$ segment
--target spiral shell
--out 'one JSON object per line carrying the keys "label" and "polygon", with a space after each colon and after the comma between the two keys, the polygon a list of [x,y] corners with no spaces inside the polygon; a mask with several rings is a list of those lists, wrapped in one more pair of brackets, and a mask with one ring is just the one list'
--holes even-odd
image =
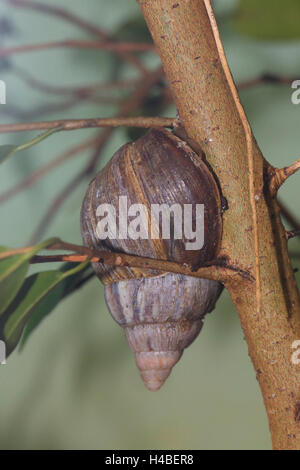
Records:
{"label": "spiral shell", "polygon": [[149,390],[158,390],[169,375],[172,368],[181,357],[184,349],[190,345],[200,332],[203,325],[204,316],[214,308],[215,302],[221,291],[221,285],[213,281],[169,273],[159,277],[134,279],[110,284],[105,287],[105,298],[112,316],[124,328],[129,345],[135,356],[137,365],[140,371],[143,381]]}
{"label": "spiral shell", "polygon": [[[166,131],[153,129],[134,143],[124,145],[90,184],[83,203],[81,214],[81,228],[83,240],[88,247],[186,263],[194,267],[203,265],[215,258],[219,248],[222,231],[221,200],[218,186],[214,177],[204,161],[182,140]],[[205,314],[212,310],[221,291],[221,286],[218,282],[181,275],[129,267],[109,266],[94,262],[93,267],[100,280],[105,284],[105,298],[113,318],[124,328],[129,345],[135,355],[137,365],[146,386],[151,390],[158,390],[170,373],[172,368],[180,358],[184,349],[194,340],[201,330]],[[194,204],[204,204],[204,247],[200,250],[187,250],[185,246],[186,238],[155,239],[149,238],[136,240],[119,238],[100,240],[97,234],[97,225],[100,219],[96,214],[98,205],[108,203],[118,207],[119,196],[127,196],[128,205],[142,203],[147,208],[149,216],[151,204]],[[160,229],[162,222],[157,222]]]}

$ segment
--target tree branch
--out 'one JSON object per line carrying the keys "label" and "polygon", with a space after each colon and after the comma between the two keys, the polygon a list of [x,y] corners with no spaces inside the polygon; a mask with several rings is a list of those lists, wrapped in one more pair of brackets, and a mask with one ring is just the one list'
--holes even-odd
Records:
{"label": "tree branch", "polygon": [[56,129],[58,128],[63,131],[69,131],[92,128],[109,127],[119,127],[123,126],[132,127],[148,128],[153,127],[159,128],[160,127],[167,127],[172,128],[176,123],[176,118],[152,117],[115,117],[113,118],[99,118],[81,119],[67,120],[45,121],[28,123],[6,124],[0,125],[0,134],[16,132],[41,130]]}
{"label": "tree branch", "polygon": [[[12,6],[25,8],[37,11],[44,14],[52,15],[80,28],[81,29],[97,37],[103,41],[111,41],[111,38],[106,31],[95,25],[62,8],[55,7],[30,0],[4,0]],[[147,74],[147,71],[141,62],[132,54],[127,52],[121,51],[115,51],[121,58],[129,63],[139,70],[143,74]]]}
{"label": "tree branch", "polygon": [[105,92],[107,95],[107,91],[114,90],[128,89],[136,87],[141,79],[139,78],[130,79],[126,80],[112,81],[105,83],[93,83],[80,86],[61,86],[44,83],[19,66],[14,66],[13,70],[18,78],[19,78],[29,86],[34,89],[48,94],[63,95],[64,97],[68,95],[81,97],[82,96],[91,96],[98,92]]}
{"label": "tree branch", "polygon": [[249,271],[255,279],[254,284],[240,280],[224,282],[240,315],[241,322],[267,410],[274,449],[300,449],[300,423],[294,418],[300,398],[299,385],[299,367],[291,361],[293,341],[300,339],[300,308],[299,295],[288,253],[285,232],[280,219],[280,212],[276,199],[272,197],[266,186],[265,177],[270,166],[263,157],[253,136],[239,99],[225,56],[209,0],[174,1],[170,0],[138,0],[161,58],[177,107],[181,121],[190,137],[202,148],[208,161],[218,178],[223,195],[227,200],[229,209],[224,213],[222,245],[219,256],[224,256],[228,263]]}
{"label": "tree branch", "polygon": [[31,44],[19,46],[3,48],[0,48],[0,57],[7,57],[18,54],[39,51],[50,49],[66,48],[87,49],[92,49],[116,52],[144,52],[148,51],[155,52],[155,50],[151,44],[147,43],[138,43],[122,42],[118,43],[114,42],[87,41],[74,39],[68,39],[60,41],[37,44]]}
{"label": "tree branch", "polygon": [[0,204],[6,202],[13,197],[37,183],[40,179],[58,166],[65,162],[76,155],[83,152],[91,147],[95,146],[99,141],[99,137],[94,137],[72,147],[65,152],[36,171],[28,176],[27,178],[11,188],[1,194],[0,195]]}
{"label": "tree branch", "polygon": [[289,240],[298,236],[300,236],[300,230],[295,230],[291,231],[288,231],[286,232],[287,240]]}
{"label": "tree branch", "polygon": [[279,200],[277,202],[281,212],[283,216],[289,224],[291,224],[292,227],[297,230],[300,230],[300,223],[287,207]]}
{"label": "tree branch", "polygon": [[[111,127],[107,127],[102,133],[95,151],[92,155],[85,169],[78,174],[61,193],[57,195],[51,203],[42,220],[38,226],[31,239],[34,243],[43,235],[59,209],[65,201],[72,193],[76,189],[76,185],[83,179],[93,173],[101,155],[102,151],[108,140],[111,136],[114,129]],[[138,108],[147,95],[150,89],[162,76],[163,72],[161,67],[158,68],[140,80],[133,94],[122,103],[119,110],[118,117],[130,114],[137,108]]]}
{"label": "tree branch", "polygon": [[288,178],[297,172],[300,168],[300,159],[296,160],[291,166],[285,167],[281,169],[276,168],[272,168],[269,173],[270,174],[269,189],[270,193],[274,198],[280,188]]}
{"label": "tree branch", "polygon": [[45,4],[30,0],[5,0],[8,4],[15,7],[19,7],[37,11],[41,13],[54,16],[72,24],[87,32],[104,40],[108,38],[108,34],[104,31],[97,25],[91,24],[90,22],[86,21],[72,13],[62,8]]}
{"label": "tree branch", "polygon": [[288,77],[276,75],[274,74],[266,73],[264,74],[259,76],[239,83],[238,86],[239,91],[240,91],[260,85],[269,84],[274,84],[291,85],[293,81],[294,81],[300,78],[298,77]]}
{"label": "tree branch", "polygon": [[[31,260],[32,263],[57,262],[67,261],[76,263],[90,260],[91,262],[102,263],[109,266],[128,267],[139,268],[149,270],[155,270],[167,273],[168,272],[176,273],[198,278],[202,278],[225,281],[231,278],[241,277],[251,283],[253,280],[247,272],[238,271],[233,267],[225,265],[222,260],[218,264],[218,260],[213,264],[206,267],[202,267],[195,271],[189,265],[171,261],[156,259],[106,251],[91,249],[84,246],[76,245],[62,241],[58,241],[49,246],[45,249],[57,251],[60,250],[73,251],[77,254],[65,255],[45,255],[41,256],[37,255],[33,256]],[[0,253],[0,260],[6,259],[14,255],[26,253],[32,250],[33,246],[10,250]]]}

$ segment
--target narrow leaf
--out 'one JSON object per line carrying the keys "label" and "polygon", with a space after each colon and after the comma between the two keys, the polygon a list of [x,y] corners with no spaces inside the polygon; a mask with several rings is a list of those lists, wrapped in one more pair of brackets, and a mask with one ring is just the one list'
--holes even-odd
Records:
{"label": "narrow leaf", "polygon": [[18,146],[12,145],[4,145],[0,146],[0,164],[12,156],[16,153],[22,150],[24,150],[33,146],[39,143],[51,135],[61,130],[61,128],[54,128],[56,129],[51,129],[39,135],[33,139],[25,143]]}
{"label": "narrow leaf", "polygon": [[[75,274],[85,268],[88,263],[87,261],[66,272],[63,272],[59,270],[42,272],[31,276],[25,281],[14,300],[9,306],[3,315],[0,326],[0,334],[6,345],[8,355],[15,349],[22,335],[25,326],[29,319],[37,310],[39,306],[41,311],[45,314],[42,317],[50,312],[63,296],[66,287],[62,282],[67,278]],[[57,288],[55,293],[52,291]],[[53,293],[50,297],[48,296]]]}
{"label": "narrow leaf", "polygon": [[[19,255],[6,259],[2,260],[0,263],[0,315],[8,306],[15,296],[19,290],[25,279],[27,272],[29,264],[29,260],[25,260]],[[6,251],[1,246],[0,251]]]}
{"label": "narrow leaf", "polygon": [[[10,304],[20,289],[25,279],[28,270],[30,258],[36,253],[42,249],[54,243],[57,239],[51,239],[34,246],[31,250],[26,253],[16,255],[0,260],[0,316]],[[0,253],[9,250],[4,247],[0,247]]]}
{"label": "narrow leaf", "polygon": [[[33,312],[28,322],[25,327],[20,346],[20,350],[22,350],[33,332],[47,316],[58,304],[61,301],[66,297],[71,294],[92,277],[93,273],[89,264],[75,275],[64,278],[45,298],[36,308]],[[67,263],[59,269],[64,270],[72,263]]]}

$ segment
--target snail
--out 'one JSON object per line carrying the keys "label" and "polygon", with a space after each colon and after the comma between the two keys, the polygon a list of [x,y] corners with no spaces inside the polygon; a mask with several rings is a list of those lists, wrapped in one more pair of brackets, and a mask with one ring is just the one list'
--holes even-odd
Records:
{"label": "snail", "polygon": [[[119,149],[108,163],[91,182],[84,199],[81,212],[81,230],[84,244],[88,247],[184,263],[195,269],[208,263],[217,257],[222,233],[222,212],[220,191],[214,175],[205,162],[200,152],[196,152],[185,141],[166,130],[151,129],[134,143],[127,143]],[[93,263],[93,269],[105,286],[105,299],[112,317],[124,328],[129,345],[135,356],[136,363],[146,387],[153,391],[160,388],[181,356],[184,349],[192,343],[202,329],[204,316],[213,310],[223,286],[217,281],[152,270],[120,266],[109,266],[99,263]],[[195,238],[195,231],[185,231],[186,222],[180,216],[180,211],[195,206],[205,207],[203,212],[189,214],[191,223],[195,224],[202,220],[204,244],[193,245],[190,240]],[[163,211],[167,208],[174,208],[169,213],[170,230],[163,238]],[[153,212],[153,207],[163,208],[161,212]],[[132,207],[138,215],[134,220]],[[151,231],[149,228],[151,214]]]}

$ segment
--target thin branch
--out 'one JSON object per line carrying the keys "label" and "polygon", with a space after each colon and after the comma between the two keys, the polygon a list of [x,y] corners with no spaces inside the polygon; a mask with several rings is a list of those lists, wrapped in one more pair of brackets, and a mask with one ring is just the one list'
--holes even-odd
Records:
{"label": "thin branch", "polygon": [[[46,93],[59,94],[67,95],[68,94],[79,96],[89,94],[98,91],[105,90],[103,91],[132,87],[137,85],[139,79],[123,80],[105,83],[98,83],[77,87],[68,87],[54,86],[42,83],[41,81],[30,75],[29,72],[18,67],[17,70],[17,76],[26,82],[30,86]],[[237,85],[238,90],[241,91],[260,85],[267,84],[278,84],[289,85],[294,81],[298,79],[298,77],[285,77],[266,73],[258,77],[240,82]],[[171,90],[166,86],[166,92],[169,98],[171,97]]]}
{"label": "thin branch", "polygon": [[94,171],[97,164],[101,156],[103,150],[109,139],[112,135],[114,129],[112,128],[107,128],[102,131],[102,132],[95,147],[94,152],[92,153],[89,161],[86,168],[86,174],[87,176],[92,175]]}
{"label": "thin branch", "polygon": [[297,172],[300,168],[300,157],[299,159],[289,166],[281,169],[276,168],[272,168],[270,172],[270,176],[271,176],[269,183],[269,189],[272,196],[275,196],[280,188],[288,178]]}
{"label": "thin branch", "polygon": [[47,227],[52,221],[57,212],[63,204],[68,197],[78,186],[82,182],[83,178],[87,176],[87,171],[85,167],[83,171],[82,169],[64,188],[52,202],[49,208],[45,213],[33,234],[30,240],[30,243],[34,244],[41,238]]}
{"label": "thin branch", "polygon": [[[65,188],[55,199],[51,204],[47,212],[47,215],[43,219],[34,235],[34,240],[40,238],[51,222],[59,209],[65,201],[72,193],[76,188],[78,182],[93,173],[101,155],[103,149],[114,130],[111,126],[103,130],[98,145],[87,166],[77,177],[76,184],[71,182],[67,192]],[[148,93],[150,88],[164,75],[161,67],[160,67],[141,79],[136,89],[132,95],[124,101],[119,110],[118,117],[131,114],[134,110],[138,108]]]}
{"label": "thin branch", "polygon": [[107,104],[111,104],[111,105],[120,103],[120,98],[106,97],[94,97],[91,92],[90,95],[86,94],[86,95],[77,96],[67,100],[56,103],[47,103],[31,109],[26,111],[16,106],[12,105],[6,105],[4,113],[6,117],[9,116],[19,120],[29,120],[36,119],[46,114],[62,112],[63,111],[69,110],[83,103],[89,101],[92,105]]}
{"label": "thin branch", "polygon": [[4,0],[12,6],[25,8],[38,11],[45,14],[49,14],[60,18],[88,32],[93,35],[97,36],[102,39],[107,39],[108,36],[106,32],[101,29],[97,26],[90,23],[86,21],[72,13],[64,9],[58,7],[54,7],[47,4],[42,4],[38,2],[29,0]]}
{"label": "thin branch", "polygon": [[286,77],[268,73],[266,73],[262,75],[239,83],[238,86],[239,91],[242,91],[246,89],[265,84],[280,84],[289,85],[294,81],[300,78],[298,77]]}
{"label": "thin branch", "polygon": [[70,181],[68,185],[64,187],[62,191],[54,198],[45,214],[43,216],[36,229],[31,237],[30,243],[36,243],[43,235],[59,210],[68,198],[76,189],[81,182],[88,176],[92,173],[97,162],[101,154],[101,152],[108,140],[112,132],[112,128],[106,128],[98,139],[96,149],[86,167],[82,170]]}
{"label": "thin branch", "polygon": [[58,166],[65,162],[79,153],[83,152],[87,149],[96,145],[99,141],[99,137],[94,137],[72,147],[55,159],[51,161],[45,165],[35,172],[31,174],[27,178],[8,190],[0,194],[0,203],[6,202],[13,197],[37,183],[40,179]]}
{"label": "thin branch", "polygon": [[279,200],[277,201],[281,212],[283,216],[290,225],[296,230],[300,230],[300,223],[287,207]]}
{"label": "thin branch", "polygon": [[[254,281],[249,274],[229,266],[219,265],[217,259],[215,264],[206,267],[202,267],[195,271],[188,264],[175,262],[166,260],[156,259],[106,251],[92,249],[82,246],[62,241],[58,241],[46,248],[48,250],[62,250],[75,252],[77,254],[65,255],[55,255],[33,256],[31,262],[36,263],[60,262],[65,261],[77,263],[87,261],[102,263],[109,266],[141,268],[147,270],[156,270],[164,272],[172,272],[187,275],[192,277],[196,277],[219,280],[225,280],[234,276],[242,276],[250,281]],[[0,259],[4,259],[15,255],[30,252],[33,247],[31,246],[0,253]]]}
{"label": "thin branch", "polygon": [[154,45],[147,43],[121,42],[111,42],[89,41],[73,39],[37,44],[31,44],[5,48],[0,48],[0,57],[7,57],[18,54],[44,50],[49,49],[67,48],[86,49],[91,49],[122,52],[155,52]]}
{"label": "thin branch", "polygon": [[294,230],[292,231],[287,231],[286,234],[287,240],[293,239],[294,238],[298,236],[300,236],[300,230]]}
{"label": "thin branch", "polygon": [[22,69],[18,66],[19,67],[14,66],[14,71],[17,77],[24,81],[27,85],[36,90],[37,89],[42,92],[50,94],[61,95],[65,96],[68,95],[81,97],[82,96],[90,96],[100,91],[106,92],[110,90],[115,90],[126,89],[136,87],[140,79],[138,78],[131,79],[125,80],[113,81],[106,83],[98,83],[88,84],[81,86],[73,87],[75,86],[56,86],[43,82],[30,74],[27,70]]}
{"label": "thin branch", "polygon": [[[6,0],[6,2],[13,6],[18,7],[26,8],[40,12],[45,14],[52,15],[80,28],[81,29],[99,38],[100,40],[111,41],[111,37],[107,32],[95,25],[62,8],[52,6],[39,3],[39,2],[28,0]],[[135,56],[130,53],[123,51],[115,51],[121,58],[129,63],[139,70],[142,74],[146,75],[147,71],[141,62]]]}
{"label": "thin branch", "polygon": [[160,127],[167,127],[172,128],[177,121],[173,118],[155,117],[116,117],[112,118],[95,118],[85,119],[63,120],[36,122],[27,123],[7,124],[0,125],[0,133],[7,133],[27,131],[44,130],[60,128],[63,131],[69,131],[83,129],[105,127],[119,127],[123,126],[132,127],[148,128],[153,127],[159,128]]}

